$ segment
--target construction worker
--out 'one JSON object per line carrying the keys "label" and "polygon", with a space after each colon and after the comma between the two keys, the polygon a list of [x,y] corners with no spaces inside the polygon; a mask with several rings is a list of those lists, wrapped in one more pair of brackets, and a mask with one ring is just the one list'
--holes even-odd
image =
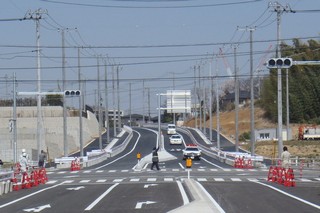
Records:
{"label": "construction worker", "polygon": [[288,151],[288,149],[285,145],[283,148],[283,151],[281,155],[282,167],[286,169],[288,169],[290,166],[291,162],[290,158],[291,154]]}
{"label": "construction worker", "polygon": [[42,149],[41,152],[39,156],[39,160],[38,164],[39,168],[45,167],[44,166],[44,162],[46,158],[46,155],[44,151]]}
{"label": "construction worker", "polygon": [[27,172],[29,164],[28,156],[26,152],[23,152],[21,156],[20,157],[19,161],[20,165],[21,173],[23,173]]}
{"label": "construction worker", "polygon": [[153,167],[156,166],[157,170],[160,170],[158,163],[159,161],[158,154],[159,146],[158,148],[154,147],[152,153],[152,163],[151,170],[153,170]]}

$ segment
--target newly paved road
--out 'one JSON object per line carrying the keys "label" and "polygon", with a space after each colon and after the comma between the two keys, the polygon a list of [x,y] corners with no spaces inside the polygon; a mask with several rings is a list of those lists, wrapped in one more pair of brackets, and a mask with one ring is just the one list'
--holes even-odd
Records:
{"label": "newly paved road", "polygon": [[[188,177],[193,179],[199,183],[201,188],[212,201],[220,205],[224,212],[236,213],[243,212],[253,213],[286,212],[320,212],[320,184],[319,171],[309,170],[303,171],[302,177],[296,175],[296,187],[289,187],[266,181],[268,169],[238,169],[225,165],[211,157],[205,156],[199,161],[193,161],[192,169],[188,171],[184,168],[186,163],[182,159],[182,151],[185,145],[171,146],[168,142],[168,136],[164,134],[165,142],[164,146],[168,153],[177,158],[173,160],[160,162],[161,171],[151,171],[148,163],[141,171],[134,170],[137,163],[136,155],[139,151],[143,156],[147,156],[156,144],[157,135],[151,130],[143,128],[136,128],[132,139],[124,152],[96,166],[81,171],[56,170],[48,171],[49,182],[30,189],[25,189],[2,195],[0,201],[0,212],[127,212],[145,212],[160,213],[169,211],[192,202],[193,198],[184,182]],[[184,132],[179,132],[187,144],[192,142]]]}

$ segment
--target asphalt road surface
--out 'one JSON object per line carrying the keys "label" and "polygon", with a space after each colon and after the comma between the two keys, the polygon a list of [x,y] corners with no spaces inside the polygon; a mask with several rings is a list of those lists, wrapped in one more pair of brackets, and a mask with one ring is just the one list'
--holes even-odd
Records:
{"label": "asphalt road surface", "polygon": [[[237,169],[224,164],[204,154],[200,161],[194,161],[191,170],[186,170],[185,163],[182,159],[182,150],[185,145],[192,142],[188,135],[179,131],[185,142],[183,145],[170,145],[168,137],[164,132],[164,148],[175,159],[159,162],[161,171],[150,171],[150,162],[144,166],[142,170],[134,170],[137,163],[136,155],[139,151],[143,157],[151,153],[157,142],[157,135],[153,129],[139,128],[134,128],[133,136],[129,144],[123,152],[95,166],[78,171],[62,170],[48,170],[48,176],[49,180],[46,184],[5,194],[0,197],[0,212],[8,213],[25,212],[114,212],[142,212],[163,213],[193,202],[193,196],[184,182],[188,177],[200,183],[200,188],[212,201],[217,203],[224,210],[220,212],[236,213],[243,212],[249,213],[290,212],[320,212],[320,182],[319,171],[313,170],[304,170],[302,176],[296,175],[296,187],[286,187],[266,180],[268,172],[268,168]],[[299,170],[294,172],[299,175]]]}

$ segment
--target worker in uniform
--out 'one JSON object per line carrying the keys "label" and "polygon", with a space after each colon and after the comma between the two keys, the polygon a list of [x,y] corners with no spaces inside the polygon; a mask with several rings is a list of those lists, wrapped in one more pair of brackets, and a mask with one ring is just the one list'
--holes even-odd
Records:
{"label": "worker in uniform", "polygon": [[22,155],[21,155],[19,160],[21,173],[27,172],[29,164],[28,156],[26,152],[23,152]]}
{"label": "worker in uniform", "polygon": [[157,170],[160,170],[158,163],[159,163],[158,153],[159,147],[158,148],[154,147],[152,153],[152,163],[151,170],[153,170],[153,167],[156,166]]}
{"label": "worker in uniform", "polygon": [[283,148],[283,153],[282,151],[281,157],[282,167],[286,169],[288,169],[290,166],[291,161],[290,158],[291,154],[288,151],[288,149],[285,145]]}
{"label": "worker in uniform", "polygon": [[39,168],[43,168],[44,166],[44,162],[46,158],[46,154],[45,153],[42,149],[41,152],[39,156],[39,160],[38,164]]}

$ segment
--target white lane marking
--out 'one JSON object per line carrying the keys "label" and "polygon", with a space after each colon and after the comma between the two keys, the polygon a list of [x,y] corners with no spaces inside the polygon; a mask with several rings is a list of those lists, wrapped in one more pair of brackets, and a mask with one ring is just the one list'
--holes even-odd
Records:
{"label": "white lane marking", "polygon": [[218,182],[221,182],[226,181],[222,178],[214,178],[214,180]]}
{"label": "white lane marking", "polygon": [[164,178],[164,181],[168,182],[173,181],[173,178]]}
{"label": "white lane marking", "polygon": [[311,182],[312,180],[304,178],[298,178],[300,181],[305,182]]}
{"label": "white lane marking", "polygon": [[88,183],[92,180],[81,180],[80,183]]}
{"label": "white lane marking", "polygon": [[206,182],[208,180],[205,178],[197,178],[197,181]]}
{"label": "white lane marking", "polygon": [[78,186],[80,187],[66,188],[68,190],[73,190],[77,191],[81,189],[84,189],[86,187],[82,186]]}
{"label": "white lane marking", "polygon": [[142,135],[138,132],[134,130],[132,130],[138,134],[138,137],[133,148],[128,152],[122,156],[118,158],[117,158],[114,160],[106,164],[99,167],[95,168],[95,170],[98,170],[111,164],[125,157],[133,152],[136,147],[141,136]]}
{"label": "white lane marking", "polygon": [[185,205],[189,203],[189,200],[187,195],[184,189],[184,187],[183,187],[181,182],[180,181],[176,181],[182,197],[183,201],[183,205]]}
{"label": "white lane marking", "polygon": [[129,172],[129,170],[121,170],[121,172]]}
{"label": "white lane marking", "polygon": [[46,184],[53,184],[57,182],[57,180],[53,180],[46,182]]}
{"label": "white lane marking", "polygon": [[131,181],[129,182],[137,182],[141,180],[138,178],[133,178],[129,180]]}
{"label": "white lane marking", "polygon": [[27,195],[23,197],[17,199],[13,201],[6,203],[2,205],[0,205],[0,209],[4,207],[8,206],[12,204],[25,199],[37,194],[42,192],[56,187],[64,184],[65,183],[67,182],[65,181],[61,183],[47,188],[42,189],[33,193]]}
{"label": "white lane marking", "polygon": [[196,182],[207,196],[218,210],[220,213],[225,213],[225,212],[221,207],[212,197],[205,189],[199,182]]}
{"label": "white lane marking", "polygon": [[249,181],[254,182],[258,182],[259,180],[255,178],[248,178]]}
{"label": "white lane marking", "polygon": [[203,160],[212,165],[218,168],[223,169],[223,167],[218,166],[218,165],[213,163],[206,159],[202,157],[201,156],[201,160]]}
{"label": "white lane marking", "polygon": [[159,184],[146,184],[145,183],[144,188],[149,188],[151,186],[157,186]]}
{"label": "white lane marking", "polygon": [[120,184],[118,183],[117,183],[113,185],[109,188],[102,194],[92,203],[85,209],[85,211],[89,211],[99,202],[109,193],[118,185]]}
{"label": "white lane marking", "polygon": [[36,208],[23,209],[23,211],[30,212],[39,212],[47,208],[51,208],[51,205],[50,204],[46,204],[46,205],[35,207]]}
{"label": "white lane marking", "polygon": [[156,178],[148,178],[147,181],[150,182],[154,182],[158,179]]}
{"label": "white lane marking", "polygon": [[105,170],[97,170],[96,173],[101,173]]}
{"label": "white lane marking", "polygon": [[72,174],[79,173],[79,171],[71,171],[70,173]]}
{"label": "white lane marking", "polygon": [[135,209],[141,209],[143,204],[147,204],[146,205],[157,203],[154,201],[145,201],[143,202],[137,202],[136,207],[135,205]]}
{"label": "white lane marking", "polygon": [[115,170],[109,170],[109,173],[115,173],[117,171]]}
{"label": "white lane marking", "polygon": [[84,171],[82,172],[84,173],[91,173],[91,170],[86,170]]}
{"label": "white lane marking", "polygon": [[179,164],[182,169],[184,169],[184,167],[180,162]]}
{"label": "white lane marking", "polygon": [[316,208],[319,209],[320,209],[320,205],[315,204],[300,198],[290,194],[279,189],[267,184],[260,182],[253,182],[267,187],[268,187],[274,190],[287,196],[297,200],[311,206]]}
{"label": "white lane marking", "polygon": [[242,181],[240,178],[231,178],[231,180],[237,182]]}

